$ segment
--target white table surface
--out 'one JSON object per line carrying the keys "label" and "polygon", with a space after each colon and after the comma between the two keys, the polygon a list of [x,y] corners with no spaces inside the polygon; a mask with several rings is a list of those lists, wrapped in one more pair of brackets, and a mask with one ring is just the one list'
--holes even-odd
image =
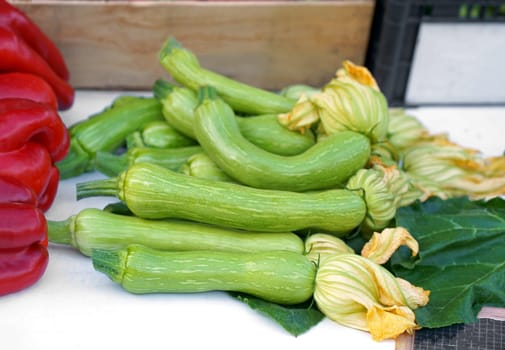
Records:
{"label": "white table surface", "polygon": [[[320,349],[324,348],[349,349],[391,350],[395,348],[395,341],[374,342],[367,333],[340,326],[326,319],[301,336],[293,337],[278,325],[245,305],[220,292],[186,295],[135,295],[127,293],[103,274],[94,270],[90,260],[72,248],[49,244],[50,261],[45,274],[37,284],[23,291],[0,298],[0,332],[1,348],[6,350],[119,349],[224,349]],[[435,132],[449,132],[451,139],[466,146],[480,149],[487,155],[499,155],[505,150],[505,108],[491,107],[487,108],[423,108],[410,111]],[[48,219],[61,221],[87,207],[103,208],[107,203],[113,202],[114,198],[89,198],[76,202],[75,197],[75,183],[104,177],[96,172],[61,181],[55,202],[47,214]],[[73,109],[60,113],[67,126],[101,110],[122,92],[77,91]]]}

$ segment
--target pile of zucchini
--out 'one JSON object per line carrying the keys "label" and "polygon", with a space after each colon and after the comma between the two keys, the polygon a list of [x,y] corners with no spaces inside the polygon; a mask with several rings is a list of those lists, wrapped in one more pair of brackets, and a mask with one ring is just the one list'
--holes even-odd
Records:
{"label": "pile of zucchini", "polygon": [[[346,258],[350,264],[362,264],[351,249],[322,255],[316,254],[308,239],[320,235],[326,239],[325,252],[334,239],[341,240],[360,232],[369,235],[388,226],[398,205],[398,194],[404,192],[401,181],[370,162],[377,137],[351,129],[322,134],[317,125],[294,131],[279,122],[307,95],[317,93],[317,89],[298,85],[295,99],[289,88],[277,93],[256,88],[202,68],[195,55],[171,37],[160,50],[160,63],[177,83],[160,80],[154,83],[152,98],[122,96],[105,110],[70,128],[75,150],[59,165],[63,178],[94,170],[104,173],[108,178],[77,184],[77,197],[112,196],[120,201],[103,209],[86,209],[62,222],[49,221],[49,238],[51,242],[71,245],[92,258],[93,266],[132,293],[197,292],[216,290],[243,292],[279,304],[298,304],[315,297],[316,304],[323,310],[332,309],[331,299],[337,299],[337,305],[357,303],[345,294],[328,292],[328,278],[318,277],[318,271],[325,265],[324,274],[331,280],[332,266],[340,266],[331,255]],[[378,340],[399,335],[374,333],[366,324],[349,323],[333,316],[338,322],[369,331]],[[397,289],[401,306],[413,309],[420,304],[412,304],[399,286],[387,286]],[[368,268],[369,261],[361,268],[372,282],[376,273]],[[372,283],[371,287],[378,298],[383,285]],[[377,265],[390,281],[396,280],[385,269]],[[412,321],[400,331],[414,329],[416,322]],[[376,130],[376,125],[367,125],[367,131]],[[343,280],[335,283],[338,291]],[[335,276],[344,272],[336,268]]]}

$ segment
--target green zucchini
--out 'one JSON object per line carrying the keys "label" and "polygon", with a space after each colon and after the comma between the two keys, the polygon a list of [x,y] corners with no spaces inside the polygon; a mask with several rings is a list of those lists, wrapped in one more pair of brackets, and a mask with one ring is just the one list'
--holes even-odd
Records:
{"label": "green zucchini", "polygon": [[192,293],[212,291],[230,291],[246,293],[278,304],[299,304],[311,298],[314,290],[316,266],[302,254],[285,251],[276,251],[249,253],[201,251],[172,252],[156,250],[138,245],[133,245],[121,250],[94,250],[92,254],[93,265],[96,270],[104,273],[130,293]]}
{"label": "green zucchini", "polygon": [[198,97],[194,91],[184,86],[176,86],[164,80],[159,79],[153,84],[153,94],[160,102],[163,105],[162,112],[165,119],[168,123],[180,132],[189,137],[195,139],[193,128],[193,111],[198,103]]}
{"label": "green zucchini", "polygon": [[77,184],[77,199],[94,196],[114,196],[125,202],[129,209],[137,216],[150,219],[173,218],[183,219],[239,229],[267,232],[290,232],[310,228],[342,236],[357,228],[366,217],[366,206],[360,190],[335,189],[310,192],[293,192],[253,188],[235,183],[221,182],[184,175],[150,163],[139,163],[133,165],[117,178],[95,180]]}
{"label": "green zucchini", "polygon": [[157,120],[159,121],[154,121],[146,125],[140,133],[143,143],[146,147],[165,148],[171,148],[191,146],[195,145],[196,141],[179,132],[164,120]]}
{"label": "green zucchini", "polygon": [[141,129],[147,124],[152,121],[163,119],[161,102],[154,98],[129,97],[123,97],[124,101],[115,105],[109,106],[99,113],[93,115],[88,118],[69,127],[69,132],[71,136],[71,145],[68,155],[61,161],[56,164],[60,172],[60,177],[64,179],[77,176],[83,173],[95,170],[94,165],[95,156],[97,152],[114,152],[125,143],[127,136],[136,131]]}
{"label": "green zucchini", "polygon": [[187,161],[191,156],[203,151],[201,146],[190,146],[175,148],[161,148],[139,147],[135,147],[128,149],[126,153],[118,155],[107,152],[97,152],[95,160],[95,169],[108,176],[117,176],[133,164],[146,162],[153,163],[172,170],[179,170]]}
{"label": "green zucchini", "polygon": [[282,156],[271,153],[256,146],[243,137],[236,121],[235,115],[231,107],[216,94],[216,90],[211,87],[203,87],[200,91],[201,102],[195,110],[195,119],[194,130],[200,145],[206,153],[227,175],[244,184],[258,188],[299,191],[317,190],[344,186],[347,180],[366,165],[371,152],[370,141],[366,136],[350,131],[340,132],[329,136],[320,141],[303,153],[295,156]]}
{"label": "green zucchini", "polygon": [[205,224],[179,220],[148,220],[133,216],[127,216],[116,214],[93,208],[88,208],[62,221],[56,221],[48,220],[48,237],[50,242],[70,245],[76,248],[84,255],[91,256],[92,249],[119,249],[131,244],[141,244],[155,249],[176,251],[199,250],[229,251],[242,252],[254,252],[274,250],[289,250],[303,255],[304,249],[304,244],[300,237],[290,232],[272,233],[234,230]]}
{"label": "green zucchini", "polygon": [[316,142],[314,134],[310,128],[303,133],[290,130],[279,123],[278,115],[269,114],[246,117],[236,117],[236,121],[243,137],[260,148],[266,151],[283,156],[291,156],[300,154],[312,147]]}
{"label": "green zucchini", "polygon": [[[236,119],[242,134],[247,139],[252,143],[270,152],[277,154],[286,156],[299,154],[305,151],[316,143],[314,133],[310,129],[302,133],[290,130],[279,123],[277,114],[265,114],[256,116],[242,117],[237,116]],[[197,94],[188,88],[175,86],[163,80],[157,80],[154,85],[153,90],[155,96],[160,100],[163,105],[163,115],[168,123],[180,132],[194,139],[196,138],[193,127],[195,122],[194,111],[198,104]]]}
{"label": "green zucchini", "polygon": [[321,93],[321,88],[318,88],[304,84],[293,84],[295,85],[291,85],[287,86],[280,91],[279,94],[286,97],[297,100],[298,101],[301,97],[303,95],[309,97],[317,93]]}
{"label": "green zucchini", "polygon": [[219,181],[234,182],[234,180],[224,173],[206,154],[202,152],[189,157],[185,164],[184,163],[178,171],[187,175]]}
{"label": "green zucchini", "polygon": [[196,56],[173,38],[169,38],[164,44],[159,54],[159,60],[163,68],[178,82],[196,92],[202,85],[210,85],[215,86],[221,96],[232,106],[235,111],[250,115],[284,113],[290,111],[297,101],[272,92],[255,87],[226,77],[220,74],[201,67]]}

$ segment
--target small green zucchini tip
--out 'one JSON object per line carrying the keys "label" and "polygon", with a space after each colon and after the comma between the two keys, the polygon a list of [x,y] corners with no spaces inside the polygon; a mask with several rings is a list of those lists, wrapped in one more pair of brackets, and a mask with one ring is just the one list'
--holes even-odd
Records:
{"label": "small green zucchini tip", "polygon": [[161,61],[165,57],[171,54],[172,50],[175,48],[182,48],[182,45],[173,37],[169,37],[165,42],[161,49],[159,53],[159,58]]}
{"label": "small green zucchini tip", "polygon": [[218,96],[217,89],[212,86],[201,86],[198,91],[198,104],[200,104],[205,100],[207,99],[212,100],[217,98]]}
{"label": "small green zucchini tip", "polygon": [[91,254],[92,262],[93,266],[95,270],[103,273],[112,279],[113,281],[118,282],[121,280],[121,276],[122,272],[120,271],[121,263],[121,258],[120,251],[103,249],[93,249]]}
{"label": "small green zucchini tip", "polygon": [[154,97],[158,99],[159,100],[163,100],[168,97],[173,90],[174,89],[174,85],[165,80],[161,79],[157,79],[153,85],[152,89]]}

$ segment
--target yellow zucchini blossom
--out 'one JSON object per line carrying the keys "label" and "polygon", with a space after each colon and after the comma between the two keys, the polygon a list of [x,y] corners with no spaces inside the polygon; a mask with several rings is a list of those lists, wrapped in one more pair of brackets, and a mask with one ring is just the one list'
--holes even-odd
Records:
{"label": "yellow zucchini blossom", "polygon": [[414,286],[404,280],[394,277],[388,270],[369,259],[355,254],[342,253],[322,259],[318,268],[315,282],[314,299],[319,309],[330,319],[343,325],[369,332],[374,340],[379,341],[386,339],[395,338],[405,332],[410,333],[420,328],[416,323],[413,310],[426,304],[429,299],[429,292]]}
{"label": "yellow zucchini blossom", "polygon": [[369,137],[372,143],[380,142],[386,138],[389,117],[386,99],[381,92],[365,85],[350,81],[343,81],[338,79],[334,79],[323,88],[322,93],[313,95],[310,99],[315,106],[319,114],[322,131],[326,134],[332,134],[342,131],[349,130],[361,133]]}
{"label": "yellow zucchini blossom", "polygon": [[387,158],[385,160],[380,156],[372,155],[369,160],[369,167],[380,172],[383,176],[383,180],[388,186],[388,187],[394,196],[394,203],[396,208],[407,206],[419,199],[423,198],[423,192],[418,188],[417,188],[412,179],[406,172],[399,168],[397,163]]}
{"label": "yellow zucchini blossom", "polygon": [[316,92],[309,95],[303,94],[290,112],[278,115],[281,124],[292,130],[304,130],[314,124],[319,123],[317,131],[324,135],[330,135],[347,129],[367,135],[373,143],[383,141],[386,137],[389,119],[387,101],[378,88],[374,78],[364,67],[357,66],[346,60],[338,71],[337,76],[322,88],[320,92]]}
{"label": "yellow zucchini blossom", "polygon": [[[490,157],[486,158],[477,150],[461,146],[451,141],[447,134],[431,134],[418,119],[408,114],[402,109],[391,108],[388,112],[390,116],[386,142],[373,146],[372,164],[379,158],[383,162],[396,162],[400,171],[408,177],[410,182],[421,194],[418,199],[422,201],[434,196],[444,199],[459,196],[467,196],[473,199],[491,198],[505,195],[505,156]],[[411,194],[415,194],[414,190]]]}
{"label": "yellow zucchini blossom", "polygon": [[505,156],[495,156],[493,157],[489,157],[484,160],[485,164],[486,164],[485,169],[485,175],[489,177],[501,177],[505,176]]}
{"label": "yellow zucchini blossom", "polygon": [[490,161],[482,157],[477,151],[459,146],[445,139],[439,138],[430,142],[417,144],[404,151],[402,168],[413,180],[417,187],[424,191],[424,200],[434,195],[444,199],[459,196],[468,196],[473,199],[479,199],[505,195],[505,173],[500,164],[504,161],[497,157]]}
{"label": "yellow zucchini blossom", "polygon": [[348,60],[344,60],[342,64],[342,68],[338,69],[336,75],[339,80],[344,81],[348,81],[358,83],[372,88],[378,91],[380,91],[379,87],[375,79],[371,73],[366,67],[362,66],[356,65],[352,62]]}
{"label": "yellow zucchini blossom", "polygon": [[350,190],[361,191],[367,207],[367,213],[362,228],[363,231],[373,231],[385,228],[389,223],[396,213],[395,196],[385,179],[384,174],[375,169],[360,169],[347,181],[346,188]]}
{"label": "yellow zucchini blossom", "polygon": [[305,240],[305,254],[309,259],[317,264],[320,260],[327,256],[332,256],[340,254],[351,254],[355,251],[350,247],[341,239],[335,236],[329,234],[321,233],[316,233],[308,236]]}
{"label": "yellow zucchini blossom", "polygon": [[319,121],[319,113],[317,109],[307,95],[307,94],[302,93],[291,111],[283,114],[279,114],[278,118],[280,123],[285,126],[291,130],[296,130],[302,133],[306,130],[312,127],[312,125]]}
{"label": "yellow zucchini blossom", "polygon": [[389,117],[388,134],[388,142],[391,143],[396,150],[400,151],[419,142],[431,139],[432,135],[428,131],[417,118],[406,113],[405,110],[398,108],[391,108],[389,111],[390,119]]}
{"label": "yellow zucchini blossom", "polygon": [[361,251],[361,255],[381,265],[388,261],[395,251],[401,246],[406,245],[412,250],[412,256],[418,255],[419,247],[418,243],[406,229],[402,227],[395,227],[393,228],[386,228],[381,233],[375,231],[371,238],[363,247]]}
{"label": "yellow zucchini blossom", "polygon": [[403,279],[394,277],[389,271],[382,266],[400,246],[407,245],[412,251],[412,255],[418,255],[418,242],[402,227],[385,229],[381,233],[375,232],[372,238],[362,249],[362,256],[356,254],[343,240],[327,234],[317,233],[309,236],[305,243],[306,256],[318,266],[315,283],[314,298],[319,309],[330,319],[342,325],[370,332],[374,340],[379,341],[396,337],[405,332],[410,333],[420,327],[416,324],[414,310],[428,303],[430,292],[415,286]]}

